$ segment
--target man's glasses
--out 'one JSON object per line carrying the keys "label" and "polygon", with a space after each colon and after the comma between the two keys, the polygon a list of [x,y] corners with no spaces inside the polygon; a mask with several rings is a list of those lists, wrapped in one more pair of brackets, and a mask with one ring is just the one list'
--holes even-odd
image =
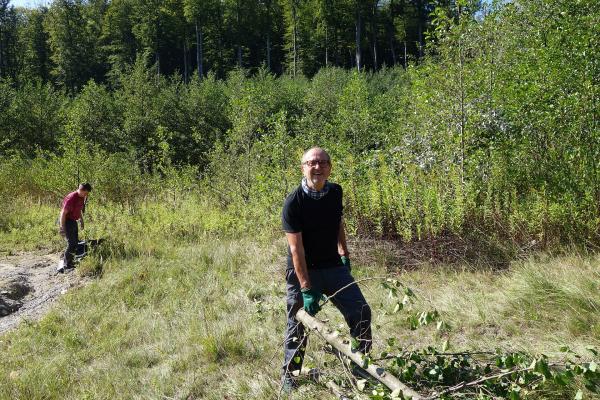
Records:
{"label": "man's glasses", "polygon": [[310,167],[315,167],[317,164],[322,167],[325,167],[330,165],[330,160],[308,160],[304,162],[304,164]]}

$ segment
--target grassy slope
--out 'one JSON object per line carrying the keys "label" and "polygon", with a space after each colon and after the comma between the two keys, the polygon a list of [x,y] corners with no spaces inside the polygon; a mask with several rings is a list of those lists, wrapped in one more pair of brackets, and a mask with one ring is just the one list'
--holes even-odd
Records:
{"label": "grassy slope", "polygon": [[[72,398],[207,398],[276,398],[284,323],[283,240],[268,244],[247,239],[221,238],[209,232],[219,228],[211,210],[187,203],[176,206],[150,205],[135,210],[95,207],[87,235],[110,238],[111,247],[85,261],[77,273],[103,272],[91,285],[68,293],[45,318],[0,337],[0,399]],[[500,272],[438,267],[427,267],[397,275],[417,292],[416,310],[437,309],[453,328],[449,335],[452,350],[504,348],[555,354],[563,343],[582,350],[586,344],[600,346],[600,258],[573,256],[560,258],[534,258],[513,264],[509,270]],[[392,304],[377,282],[369,282],[363,289],[375,312],[377,351],[386,337],[397,336],[409,350],[443,342],[433,327],[410,331],[402,314],[384,316],[381,311]],[[51,223],[40,223],[56,212],[48,207],[36,207],[15,218],[32,222],[0,234],[1,248],[34,249],[39,238],[54,251],[59,243],[53,237]],[[319,340],[311,340],[307,364],[339,372],[334,361],[319,350]],[[358,277],[386,275],[384,263],[356,264],[353,272]],[[305,385],[294,398],[329,398],[325,390],[315,385]],[[343,324],[339,314],[329,306],[322,312],[335,326]],[[573,389],[543,395],[559,399],[572,397]]]}

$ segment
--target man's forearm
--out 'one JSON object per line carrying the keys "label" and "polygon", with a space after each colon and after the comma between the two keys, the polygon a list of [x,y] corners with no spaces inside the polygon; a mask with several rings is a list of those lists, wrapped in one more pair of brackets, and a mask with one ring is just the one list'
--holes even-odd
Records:
{"label": "man's forearm", "polygon": [[346,238],[345,232],[344,223],[342,220],[340,223],[338,238],[338,252],[340,256],[344,256],[348,257],[349,255]]}
{"label": "man's forearm", "polygon": [[311,286],[306,263],[304,252],[298,250],[292,252],[292,258],[295,272],[300,284],[301,288],[310,288]]}
{"label": "man's forearm", "polygon": [[338,252],[340,256],[344,256],[348,257],[349,255],[349,251],[347,245],[345,241],[343,242],[340,241],[338,244]]}
{"label": "man's forearm", "polygon": [[60,218],[60,228],[62,231],[65,227],[66,219],[66,213],[64,209],[61,211]]}

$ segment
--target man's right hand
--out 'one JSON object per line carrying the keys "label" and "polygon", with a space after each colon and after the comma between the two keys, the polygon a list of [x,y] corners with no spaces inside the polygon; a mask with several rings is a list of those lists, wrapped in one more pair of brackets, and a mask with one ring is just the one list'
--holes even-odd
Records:
{"label": "man's right hand", "polygon": [[308,313],[313,316],[320,311],[320,307],[319,302],[324,296],[318,291],[314,289],[308,288],[303,288],[301,291],[303,299],[304,306],[304,310]]}
{"label": "man's right hand", "polygon": [[62,238],[66,237],[66,232],[64,228],[65,227],[61,227],[59,228],[59,232],[61,236],[62,237],[64,237]]}
{"label": "man's right hand", "polygon": [[350,260],[348,256],[341,256],[341,260],[342,264],[350,270],[351,270],[351,265]]}

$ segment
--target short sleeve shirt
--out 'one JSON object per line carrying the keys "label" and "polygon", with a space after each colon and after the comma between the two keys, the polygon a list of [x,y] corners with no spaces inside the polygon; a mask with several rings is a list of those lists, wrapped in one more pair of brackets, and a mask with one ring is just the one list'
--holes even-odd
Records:
{"label": "short sleeve shirt", "polygon": [[64,198],[63,203],[63,209],[66,211],[67,215],[66,214],[67,219],[75,220],[79,220],[82,216],[82,212],[85,202],[84,198],[80,197],[75,190],[75,192],[70,193]]}
{"label": "short sleeve shirt", "polygon": [[[283,230],[288,233],[302,233],[307,269],[321,269],[334,267],[342,265],[338,250],[338,243],[339,229],[343,213],[343,206],[342,202],[343,194],[341,186],[334,183],[329,183],[330,187],[329,193],[317,201],[305,193],[301,185],[287,197],[284,203],[282,214],[282,222]],[[290,250],[288,245],[287,269],[293,269],[293,263]]]}

